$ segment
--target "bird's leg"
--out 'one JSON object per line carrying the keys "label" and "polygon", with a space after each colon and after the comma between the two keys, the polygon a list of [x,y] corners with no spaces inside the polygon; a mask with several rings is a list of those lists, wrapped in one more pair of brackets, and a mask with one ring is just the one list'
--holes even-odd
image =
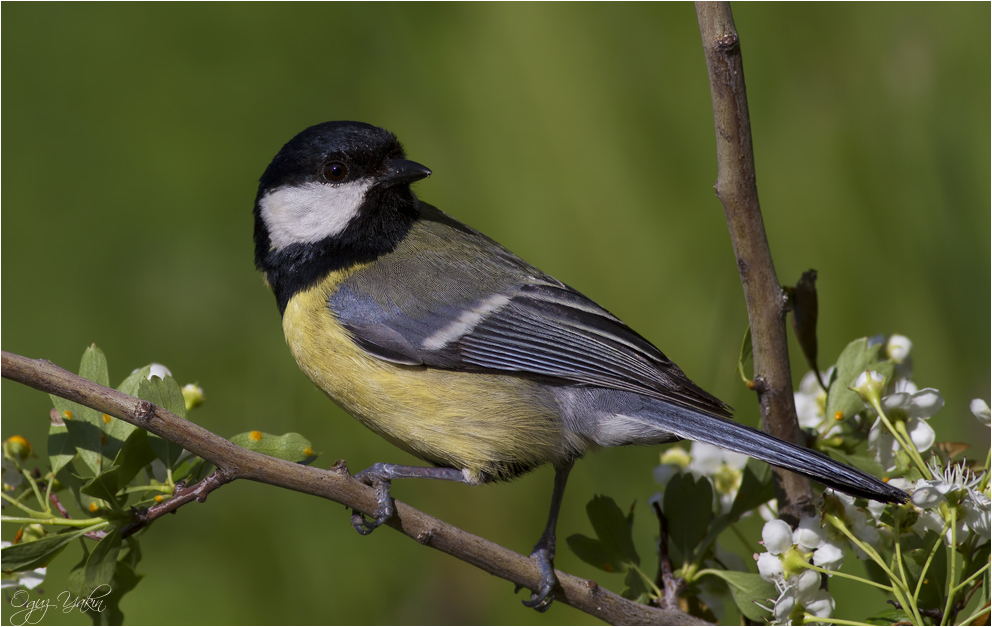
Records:
{"label": "bird's leg", "polygon": [[390,493],[391,480],[403,478],[418,478],[439,479],[467,483],[471,483],[462,471],[451,468],[422,467],[377,463],[355,475],[355,479],[374,488],[378,504],[373,520],[369,520],[360,512],[353,510],[352,525],[359,534],[368,535],[394,515],[395,509]]}
{"label": "bird's leg", "polygon": [[524,605],[542,612],[549,608],[553,600],[553,589],[558,583],[554,568],[554,564],[556,537],[555,532],[559,513],[565,487],[569,473],[575,461],[570,459],[567,463],[555,467],[555,474],[554,487],[549,517],[544,531],[539,541],[535,546],[530,557],[536,560],[541,574],[540,590],[533,593],[530,601],[523,601]]}

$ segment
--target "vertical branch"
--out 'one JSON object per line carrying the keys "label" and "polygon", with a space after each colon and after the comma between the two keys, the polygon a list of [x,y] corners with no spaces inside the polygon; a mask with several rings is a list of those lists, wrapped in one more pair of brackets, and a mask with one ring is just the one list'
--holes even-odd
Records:
{"label": "vertical branch", "polygon": [[[718,173],[715,189],[724,209],[742,283],[752,336],[755,388],[757,392],[764,430],[781,439],[801,445],[805,442],[796,419],[785,325],[787,299],[777,279],[764,227],[758,199],[752,142],[740,44],[728,2],[695,2],[709,76],[716,133]],[[803,513],[811,513],[812,494],[808,479],[776,468],[776,491],[782,516],[794,524]]]}

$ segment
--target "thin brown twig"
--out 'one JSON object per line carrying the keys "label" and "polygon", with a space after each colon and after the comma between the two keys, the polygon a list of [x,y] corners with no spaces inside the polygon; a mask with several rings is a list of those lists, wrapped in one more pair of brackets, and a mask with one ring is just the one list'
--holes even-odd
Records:
{"label": "thin brown twig", "polygon": [[[786,333],[787,298],[778,281],[764,227],[758,199],[755,169],[740,42],[728,2],[695,2],[708,71],[713,105],[717,148],[718,174],[715,186],[716,194],[723,204],[744,293],[752,339],[755,389],[758,395],[763,427],[768,433],[794,444],[803,445],[804,439],[796,418]],[[776,491],[781,517],[795,525],[802,516],[813,514],[811,486],[807,478],[775,467]]]}

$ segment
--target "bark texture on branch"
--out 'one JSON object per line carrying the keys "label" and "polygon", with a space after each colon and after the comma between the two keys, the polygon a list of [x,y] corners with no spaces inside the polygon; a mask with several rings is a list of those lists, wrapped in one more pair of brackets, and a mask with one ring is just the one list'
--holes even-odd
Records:
{"label": "bark texture on branch", "polygon": [[[729,4],[725,2],[695,2],[708,71],[713,107],[717,148],[718,174],[715,186],[716,193],[723,205],[744,293],[752,337],[755,389],[757,393],[764,430],[780,439],[804,446],[804,438],[796,419],[786,331],[787,298],[777,279],[759,205],[750,125],[740,43]],[[812,495],[809,479],[775,467],[776,492],[782,517],[795,525],[801,516],[812,513]]]}

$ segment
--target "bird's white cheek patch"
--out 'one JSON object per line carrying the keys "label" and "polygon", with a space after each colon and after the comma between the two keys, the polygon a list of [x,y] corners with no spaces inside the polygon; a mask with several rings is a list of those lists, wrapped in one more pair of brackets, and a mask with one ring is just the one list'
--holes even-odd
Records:
{"label": "bird's white cheek patch", "polygon": [[371,186],[371,181],[359,180],[335,186],[314,182],[296,186],[278,188],[262,198],[259,204],[262,218],[267,226],[272,247],[277,250],[293,244],[313,243],[342,233],[357,214],[364,200],[365,194]]}

